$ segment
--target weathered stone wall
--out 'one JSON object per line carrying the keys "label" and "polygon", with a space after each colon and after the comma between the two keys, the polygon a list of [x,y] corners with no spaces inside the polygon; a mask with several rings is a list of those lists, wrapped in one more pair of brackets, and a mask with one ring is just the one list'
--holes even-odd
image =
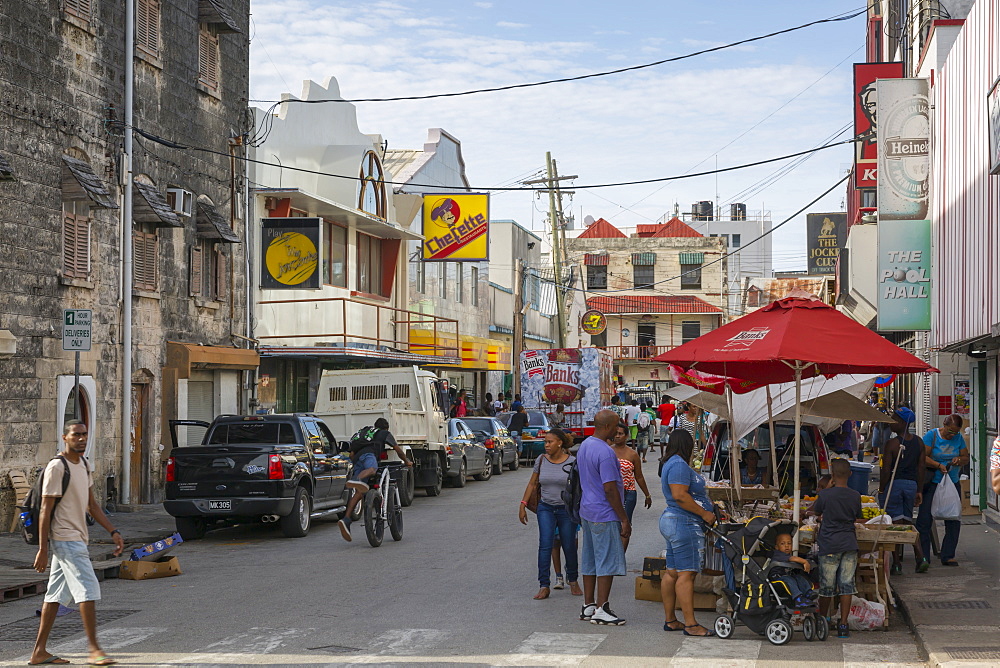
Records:
{"label": "weathered stone wall", "polygon": [[[119,211],[92,208],[91,274],[88,281],[62,277],[61,156],[69,150],[80,150],[120,203],[124,61],[124,3],[97,0],[90,23],[66,18],[61,0],[0,0],[0,153],[11,163],[17,181],[0,183],[0,328],[10,330],[17,339],[17,355],[0,361],[0,488],[9,487],[9,469],[30,470],[44,463],[58,448],[57,377],[73,373],[73,355],[61,349],[62,308],[94,309],[93,349],[81,355],[81,374],[93,376],[96,386],[93,409],[92,456],[98,495],[103,497],[105,475],[121,476],[121,458],[119,434],[122,356]],[[136,58],[135,126],[170,140],[226,153],[231,133],[245,130],[248,70],[248,3],[234,0],[227,4],[242,33],[220,35],[222,94],[213,96],[197,88],[198,0],[161,1],[161,47],[158,63]],[[151,384],[147,479],[154,490],[161,484],[159,462],[161,374],[167,340],[232,346],[231,334],[244,332],[244,251],[241,244],[224,246],[231,270],[227,301],[206,302],[189,297],[189,246],[196,241],[193,217],[180,228],[160,228],[158,294],[134,297],[134,370],[148,370]],[[135,173],[148,175],[162,192],[174,185],[211,198],[225,217],[230,215],[231,164],[227,155],[175,150],[140,138],[135,145]],[[0,530],[8,528],[13,494],[0,491]],[[243,223],[237,219],[233,228],[242,235]]]}

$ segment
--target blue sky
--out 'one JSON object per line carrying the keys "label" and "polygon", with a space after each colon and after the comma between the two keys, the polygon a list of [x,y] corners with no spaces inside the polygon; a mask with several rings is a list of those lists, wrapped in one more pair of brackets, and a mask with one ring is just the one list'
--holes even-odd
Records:
{"label": "blue sky", "polygon": [[[442,127],[462,141],[469,179],[475,187],[507,184],[542,167],[546,150],[553,152],[562,173],[579,174],[579,184],[653,178],[734,165],[804,150],[820,144],[851,122],[851,63],[863,59],[864,19],[857,17],[638,72],[523,90],[426,101],[359,104],[358,119],[363,132],[383,134],[392,148],[421,148],[428,127]],[[553,78],[627,66],[678,55],[863,8],[852,2],[565,2],[401,0],[363,4],[339,0],[255,0],[252,5],[251,98],[274,99],[282,92],[300,93],[302,80],[336,76],[345,97],[379,97],[453,91]],[[698,199],[745,200],[749,210],[769,209],[776,224],[832,185],[852,160],[849,146],[822,151],[773,184],[747,198],[738,194],[781,167],[775,164],[719,176],[693,178],[661,186],[636,186],[577,192],[570,207],[575,216],[592,215],[628,227],[658,219],[678,201],[683,211]],[[493,218],[512,218],[535,228],[542,226],[544,204],[529,193],[504,193],[492,198]],[[804,268],[804,215],[774,234],[775,268]],[[845,191],[840,187],[811,210],[840,211]]]}

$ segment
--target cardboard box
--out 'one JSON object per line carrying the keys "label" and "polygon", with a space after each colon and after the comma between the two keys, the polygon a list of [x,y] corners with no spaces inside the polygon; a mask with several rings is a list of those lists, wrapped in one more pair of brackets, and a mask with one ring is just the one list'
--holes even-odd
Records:
{"label": "cardboard box", "polygon": [[135,561],[127,560],[122,562],[120,569],[119,578],[130,580],[142,580],[174,576],[182,574],[177,557],[169,557],[161,561]]}
{"label": "cardboard box", "polygon": [[[635,599],[661,603],[662,601],[659,582],[654,582],[643,577],[636,577],[635,586]],[[717,598],[715,594],[701,593],[694,593],[694,606],[696,610],[703,610],[716,611]]]}
{"label": "cardboard box", "polygon": [[171,536],[135,549],[131,553],[129,559],[133,561],[158,561],[164,557],[175,547],[184,541],[177,532]]}
{"label": "cardboard box", "polygon": [[960,480],[962,503],[962,515],[980,515],[982,512],[978,506],[971,505],[970,500],[970,480]]}
{"label": "cardboard box", "polygon": [[662,572],[665,568],[665,558],[650,558],[648,557],[644,559],[642,574],[643,578],[654,581],[658,583],[660,581]]}

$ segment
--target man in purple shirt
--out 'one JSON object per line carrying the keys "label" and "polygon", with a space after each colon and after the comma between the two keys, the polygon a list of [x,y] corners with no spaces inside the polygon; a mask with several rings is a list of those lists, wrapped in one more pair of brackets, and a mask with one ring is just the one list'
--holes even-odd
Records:
{"label": "man in purple shirt", "polygon": [[624,487],[617,457],[607,441],[616,431],[620,417],[612,410],[602,410],[596,414],[594,421],[595,434],[582,442],[576,456],[582,490],[580,513],[582,524],[582,541],[580,573],[583,577],[585,602],[579,619],[602,625],[621,625],[626,623],[610,609],[608,602],[614,576],[626,575],[625,554],[622,539],[630,537],[631,527],[624,508]]}

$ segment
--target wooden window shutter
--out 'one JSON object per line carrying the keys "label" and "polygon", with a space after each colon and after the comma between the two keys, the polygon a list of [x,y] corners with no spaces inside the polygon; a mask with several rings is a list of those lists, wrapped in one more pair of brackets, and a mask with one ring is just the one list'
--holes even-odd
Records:
{"label": "wooden window shutter", "polygon": [[70,214],[64,215],[63,236],[63,275],[67,277],[76,277],[76,266],[75,255],[77,246],[76,235],[76,220],[74,215]]}
{"label": "wooden window shutter", "polygon": [[136,7],[136,45],[152,55],[158,55],[160,33],[160,13],[159,0],[138,0]]}
{"label": "wooden window shutter", "polygon": [[156,233],[135,232],[133,236],[133,284],[135,288],[152,291],[157,290],[157,273],[158,241]]}
{"label": "wooden window shutter", "polygon": [[227,257],[221,250],[217,248],[214,250],[215,258],[214,268],[215,272],[215,292],[214,297],[218,300],[224,300],[227,296]]}
{"label": "wooden window shutter", "polygon": [[89,22],[92,12],[92,0],[64,0],[64,9],[66,13]]}
{"label": "wooden window shutter", "polygon": [[206,28],[202,27],[199,32],[199,83],[213,90],[218,89],[219,69],[219,53],[218,38],[210,33]]}
{"label": "wooden window shutter", "polygon": [[203,254],[201,244],[191,246],[190,251],[190,296],[199,296],[203,294],[204,288]]}

